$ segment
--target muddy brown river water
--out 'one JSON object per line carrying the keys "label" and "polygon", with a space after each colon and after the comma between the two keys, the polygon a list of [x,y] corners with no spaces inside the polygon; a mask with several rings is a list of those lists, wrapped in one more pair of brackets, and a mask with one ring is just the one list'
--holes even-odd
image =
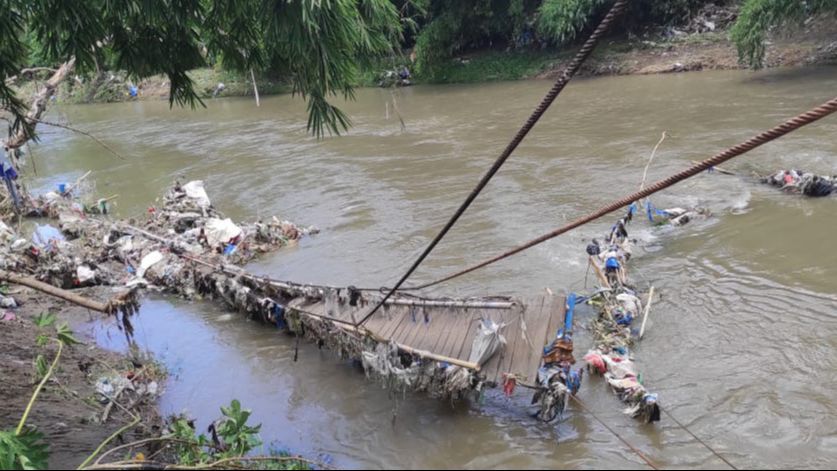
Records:
{"label": "muddy brown river water", "polygon": [[[343,105],[356,124],[345,136],[318,141],[304,134],[304,105],[288,96],[265,98],[260,109],[249,99],[212,99],[205,110],[170,110],[166,103],[149,102],[55,108],[75,125],[94,132],[127,157],[121,161],[82,136],[49,129],[34,150],[38,173],[34,184],[44,189],[92,170],[100,194],[119,194],[118,213],[140,215],[176,176],[204,180],[216,206],[236,220],[274,215],[322,228],[322,234],[253,264],[252,270],[295,281],[379,286],[393,283],[453,211],[548,88],[543,81],[460,86],[419,86],[394,93],[407,129],[399,127],[389,90],[361,89],[356,102]],[[729,163],[741,177],[704,174],[652,198],[658,207],[699,205],[712,209],[713,218],[673,231],[652,228],[639,218],[630,229],[643,247],[633,263],[634,276],[663,294],[653,308],[647,335],[635,352],[646,383],[670,412],[739,467],[835,467],[837,456],[837,197],[815,200],[789,196],[754,183],[750,175],[792,166],[837,175],[837,117],[832,117]],[[269,328],[231,315],[212,304],[150,296],[137,321],[138,340],[167,364],[173,375],[161,403],[164,412],[190,411],[205,426],[232,397],[253,410],[266,443],[348,467],[466,468],[641,468],[645,465],[587,413],[572,405],[562,423],[545,427],[526,415],[527,394],[520,392],[511,399],[489,394],[482,403],[455,405],[413,395],[393,397],[354,367],[308,345],[301,347],[299,362],[292,362],[293,340]],[[669,132],[649,173],[650,180],[663,177],[836,95],[837,67],[760,72],[714,72],[576,80],[571,85],[414,278],[425,281],[520,243],[638,187],[647,157],[663,130]],[[586,241],[610,229],[609,219],[579,229],[500,264],[434,289],[432,294],[538,294],[548,287],[558,293],[584,289]],[[666,417],[653,427],[623,416],[622,405],[598,378],[586,378],[579,397],[607,423],[662,467],[724,467],[720,462]],[[102,343],[120,349],[122,335],[101,327],[94,330]],[[581,327],[578,342],[590,341]]]}

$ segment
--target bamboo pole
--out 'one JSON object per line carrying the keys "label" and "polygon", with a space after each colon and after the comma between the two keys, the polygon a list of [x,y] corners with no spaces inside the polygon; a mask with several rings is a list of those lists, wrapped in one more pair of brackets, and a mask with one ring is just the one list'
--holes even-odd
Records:
{"label": "bamboo pole", "polygon": [[643,319],[640,330],[639,337],[641,340],[645,331],[646,325],[650,312],[651,305],[653,300],[654,292],[654,287],[652,286],[649,291],[649,295],[647,303],[645,307]]}
{"label": "bamboo pole", "polygon": [[649,159],[644,169],[643,175],[640,187],[641,192],[644,188],[645,184],[647,180],[647,174],[651,164],[653,161],[657,151],[662,142],[666,139],[667,135],[665,131],[663,131],[660,139],[657,143],[653,149]]}
{"label": "bamboo pole", "polygon": [[610,284],[598,264],[593,257],[594,256],[589,256],[589,262],[593,267],[597,277],[602,284],[602,287],[609,289],[611,288]]}
{"label": "bamboo pole", "polygon": [[257,107],[260,107],[260,101],[259,92],[257,87],[257,83],[255,77],[253,68],[251,68],[250,71],[251,79],[253,84],[256,103]]}
{"label": "bamboo pole", "polygon": [[112,309],[106,304],[83,297],[63,289],[53,286],[30,277],[21,276],[4,270],[0,270],[0,280],[28,287],[59,298],[80,306],[96,311],[108,314],[112,314]]}
{"label": "bamboo pole", "polygon": [[[735,176],[738,175],[734,172],[725,169],[718,166],[714,166],[716,167],[711,167],[713,168],[720,173],[731,176]],[[691,163],[696,164],[700,162],[692,160]]]}

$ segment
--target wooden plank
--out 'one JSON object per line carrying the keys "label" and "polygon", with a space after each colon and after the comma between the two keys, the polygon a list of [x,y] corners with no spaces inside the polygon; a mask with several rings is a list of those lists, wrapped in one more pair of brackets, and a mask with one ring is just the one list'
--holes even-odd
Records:
{"label": "wooden plank", "polygon": [[474,345],[474,336],[477,330],[477,326],[481,317],[483,316],[483,309],[478,309],[471,313],[471,317],[465,329],[465,337],[462,341],[462,344],[459,348],[459,355],[455,358],[465,358],[467,359]]}
{"label": "wooden plank", "polygon": [[485,310],[483,309],[476,309],[472,314],[470,323],[463,341],[458,358],[470,358],[470,353],[473,347],[473,342],[476,335],[477,329],[481,318],[486,315]]}
{"label": "wooden plank", "polygon": [[455,357],[458,353],[458,349],[461,345],[460,338],[464,335],[463,332],[466,331],[472,314],[472,309],[460,308],[457,311],[456,321],[450,326],[450,331],[447,339],[440,351],[444,352],[443,355],[450,357]]}
{"label": "wooden plank", "polygon": [[457,308],[450,311],[454,316],[455,320],[449,325],[443,341],[436,349],[439,354],[446,356],[450,356],[449,354],[453,348],[453,342],[455,341],[456,333],[461,325],[467,322],[468,314],[466,309]]}
{"label": "wooden plank", "polygon": [[461,323],[457,323],[457,327],[452,340],[450,354],[448,356],[461,359],[462,351],[464,346],[467,341],[472,341],[471,335],[474,324],[475,326],[474,319],[478,318],[478,310],[472,309],[467,309],[463,314],[463,318]]}
{"label": "wooden plank", "polygon": [[316,301],[312,302],[306,301],[297,306],[298,309],[306,313],[311,314],[315,316],[321,317],[325,316],[325,311],[323,302]]}
{"label": "wooden plank", "polygon": [[[424,310],[429,308],[415,308],[414,312],[415,316],[415,322],[416,326],[404,340],[404,344],[414,348],[418,349],[417,345],[421,343],[424,336],[426,336],[430,328],[430,324],[425,322],[424,317]],[[431,315],[440,310],[437,308],[431,308],[429,311]]]}
{"label": "wooden plank", "polygon": [[542,296],[540,302],[541,306],[540,309],[532,310],[527,317],[527,331],[531,344],[524,341],[519,348],[510,367],[510,372],[521,375],[525,375],[529,381],[533,379],[532,375],[537,369],[542,355],[543,343],[541,342],[550,320],[550,313],[553,299]]}
{"label": "wooden plank", "polygon": [[[432,345],[428,345],[427,349],[434,352],[439,353],[444,350],[447,341],[453,326],[458,322],[466,315],[458,309],[448,309],[445,313],[444,322],[437,323],[442,327],[442,331],[432,333],[435,339]],[[432,318],[430,322],[435,322]]]}
{"label": "wooden plank", "polygon": [[496,375],[498,381],[502,380],[502,374],[507,373],[514,373],[512,366],[515,358],[525,353],[530,347],[522,335],[522,322],[526,322],[528,335],[531,322],[532,314],[539,312],[542,307],[543,300],[542,296],[537,298],[529,299],[526,302],[525,310],[517,316],[518,318],[514,320],[510,332],[513,338],[507,337],[508,345],[508,349],[506,354],[499,363]]}
{"label": "wooden plank", "polygon": [[416,314],[416,322],[413,321],[413,316],[411,311],[412,307],[406,306],[400,306],[395,308],[404,311],[404,320],[399,329],[396,330],[391,337],[391,339],[403,345],[412,346],[407,341],[416,331],[419,327],[419,320]]}
{"label": "wooden plank", "polygon": [[[372,319],[386,320],[387,322],[380,332],[376,332],[380,337],[388,340],[392,338],[392,336],[401,326],[404,321],[404,316],[399,309],[386,306],[384,306],[376,312]],[[376,305],[370,304],[366,307],[369,309],[373,309]]]}
{"label": "wooden plank", "polygon": [[[438,353],[435,349],[435,345],[439,343],[439,339],[445,331],[450,325],[454,324],[456,320],[453,316],[453,311],[449,309],[435,309],[430,312],[430,321],[427,330],[422,337],[419,342],[416,343],[415,347],[422,350]],[[422,322],[424,315],[422,314]]]}
{"label": "wooden plank", "polygon": [[565,296],[556,296],[551,300],[553,305],[549,313],[550,315],[550,320],[543,339],[544,346],[552,343],[555,339],[558,330],[563,323],[566,300]]}

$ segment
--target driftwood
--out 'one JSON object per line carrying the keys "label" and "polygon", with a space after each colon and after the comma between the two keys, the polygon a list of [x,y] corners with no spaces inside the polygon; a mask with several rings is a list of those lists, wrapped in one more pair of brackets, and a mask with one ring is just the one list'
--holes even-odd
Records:
{"label": "driftwood", "polygon": [[28,77],[33,75],[38,72],[48,72],[55,73],[56,69],[45,67],[35,67],[21,70],[19,74],[8,78],[5,81],[6,85],[12,85],[16,82],[19,77]]}
{"label": "driftwood", "polygon": [[107,314],[114,314],[126,301],[131,292],[122,293],[116,296],[106,303],[102,303],[40,281],[30,277],[21,276],[17,274],[4,270],[0,270],[0,281],[3,281],[20,285],[25,286],[89,309]]}
{"label": "driftwood", "polygon": [[45,82],[43,86],[35,96],[26,118],[26,125],[20,126],[14,134],[3,144],[10,149],[16,149],[24,145],[32,136],[31,132],[37,122],[46,110],[47,105],[50,99],[54,94],[57,88],[72,72],[75,66],[75,57],[61,65],[51,78]]}
{"label": "driftwood", "polygon": [[[714,170],[719,172],[720,173],[731,176],[735,176],[738,175],[734,172],[723,168],[718,166],[716,166],[711,168],[715,169]],[[696,164],[699,162],[692,160],[694,161],[690,161],[694,164]]]}

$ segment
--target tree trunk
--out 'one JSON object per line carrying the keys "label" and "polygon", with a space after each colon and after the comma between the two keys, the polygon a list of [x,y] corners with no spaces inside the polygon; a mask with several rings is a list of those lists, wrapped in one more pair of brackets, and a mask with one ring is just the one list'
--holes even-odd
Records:
{"label": "tree trunk", "polygon": [[16,131],[3,145],[9,149],[17,149],[24,145],[31,138],[38,120],[39,120],[45,111],[48,103],[61,83],[71,74],[74,69],[75,63],[75,57],[61,65],[57,71],[46,81],[44,85],[35,96],[26,117],[27,122]]}

